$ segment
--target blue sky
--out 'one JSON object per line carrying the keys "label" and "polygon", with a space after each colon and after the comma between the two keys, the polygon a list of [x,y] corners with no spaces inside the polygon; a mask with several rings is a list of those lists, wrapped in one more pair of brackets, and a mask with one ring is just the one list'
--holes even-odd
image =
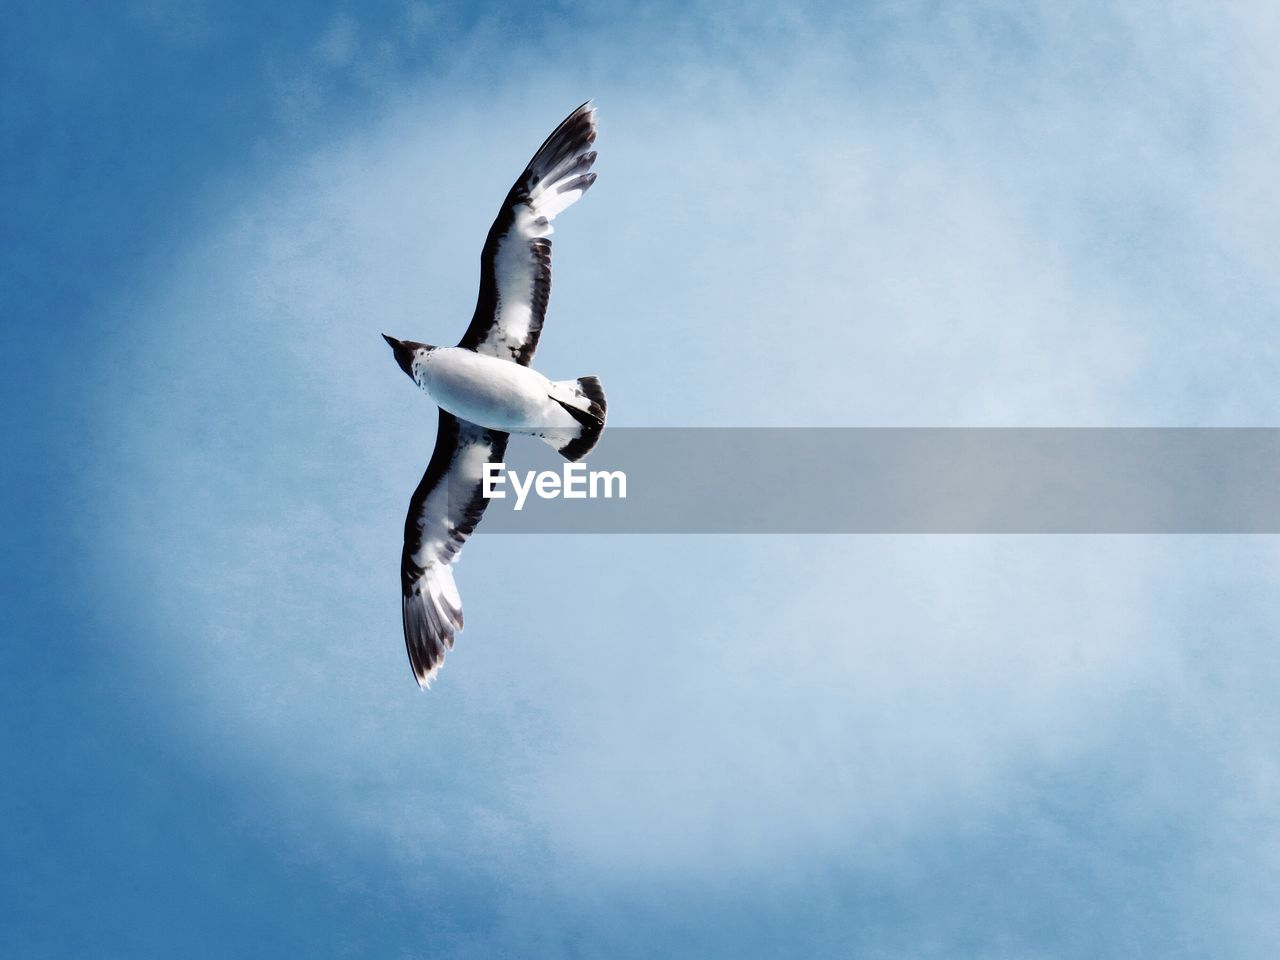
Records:
{"label": "blue sky", "polygon": [[457,573],[469,626],[432,693],[419,695],[402,660],[395,581],[403,507],[430,450],[433,412],[392,365],[379,331],[444,343],[469,317],[479,242],[500,197],[542,135],[583,98],[600,106],[600,183],[556,225],[556,288],[538,363],[551,376],[601,375],[614,423],[631,425],[1276,426],[1280,413],[1274,237],[1280,224],[1277,16],[1266,4],[1076,4],[648,5],[628,11],[573,3],[461,11],[421,4],[206,5],[173,0],[104,11],[46,4],[8,12],[3,38],[4,379],[4,605],[3,952],[17,956],[805,956],[1042,958],[1274,956],[1280,879],[1277,547],[1269,537],[492,537],[473,540]]}

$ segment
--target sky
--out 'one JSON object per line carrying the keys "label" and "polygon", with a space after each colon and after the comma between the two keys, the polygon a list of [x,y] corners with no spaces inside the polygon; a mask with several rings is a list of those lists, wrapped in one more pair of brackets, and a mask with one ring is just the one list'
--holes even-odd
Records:
{"label": "sky", "polygon": [[404,507],[429,455],[436,414],[393,364],[379,333],[447,343],[470,318],[482,235],[512,179],[553,124],[589,96],[599,106],[599,182],[557,222],[554,292],[537,363],[551,377],[601,376],[616,426],[1280,426],[1280,286],[1271,252],[1280,222],[1280,14],[1268,3],[972,3],[535,5],[135,3],[112,8],[28,3],[6,11],[0,71],[3,347],[0,497],[4,505],[0,953],[26,957],[477,957],[1272,958],[1280,941],[1279,549],[1267,536],[475,536],[457,569],[468,625],[431,692],[417,691],[403,658],[396,581]]}

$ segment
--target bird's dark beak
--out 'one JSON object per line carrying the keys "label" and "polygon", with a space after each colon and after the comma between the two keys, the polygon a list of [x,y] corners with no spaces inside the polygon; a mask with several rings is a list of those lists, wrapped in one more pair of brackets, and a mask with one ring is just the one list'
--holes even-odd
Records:
{"label": "bird's dark beak", "polygon": [[392,348],[396,361],[404,372],[412,379],[413,375],[412,370],[413,350],[405,343],[382,333],[383,338]]}

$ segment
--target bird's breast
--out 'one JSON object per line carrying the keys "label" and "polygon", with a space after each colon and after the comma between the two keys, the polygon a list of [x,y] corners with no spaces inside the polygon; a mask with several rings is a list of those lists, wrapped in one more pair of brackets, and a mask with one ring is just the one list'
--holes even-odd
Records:
{"label": "bird's breast", "polygon": [[484,356],[463,348],[449,347],[431,350],[421,368],[421,386],[438,405],[455,416],[489,428],[509,431],[535,424],[543,416],[548,394],[548,381],[540,373],[510,361]]}

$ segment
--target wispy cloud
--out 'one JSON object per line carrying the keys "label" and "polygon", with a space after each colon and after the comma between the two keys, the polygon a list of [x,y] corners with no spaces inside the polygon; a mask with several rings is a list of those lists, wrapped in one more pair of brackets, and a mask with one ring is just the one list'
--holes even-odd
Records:
{"label": "wispy cloud", "polygon": [[[954,12],[900,4],[820,16],[789,8],[770,14],[779,41],[709,8],[643,23],[625,44],[597,23],[511,54],[511,67],[483,83],[463,65],[386,93],[391,107],[245,194],[226,219],[175,257],[171,276],[127,308],[136,331],[109,356],[110,419],[121,446],[98,481],[111,491],[110,583],[146,603],[133,656],[179,678],[219,765],[289,772],[276,801],[320,806],[333,823],[382,845],[412,890],[432,889],[450,869],[502,881],[501,923],[483,944],[566,951],[549,916],[570,916],[589,944],[617,955],[712,951],[701,908],[747,953],[784,942],[943,957],[972,942],[984,956],[1195,954],[1201,936],[1235,956],[1262,955],[1267,918],[1258,890],[1277,891],[1274,857],[1231,839],[1238,828],[1274,839],[1276,710],[1259,693],[1277,678],[1261,639],[1274,624],[1277,556],[1270,542],[1124,539],[474,540],[459,571],[469,626],[432,695],[416,696],[400,658],[394,581],[399,517],[430,447],[430,410],[390,364],[379,331],[446,340],[470,315],[479,241],[503,191],[549,125],[588,94],[602,105],[600,183],[556,230],[556,288],[539,363],[548,373],[599,372],[620,423],[936,425],[1274,424],[1280,409],[1270,327],[1278,289],[1263,250],[1278,210],[1270,189],[1277,138],[1268,13],[981,6]],[[337,20],[316,41],[314,71],[350,69],[373,39],[359,20]],[[484,28],[460,44],[487,50]]]}

